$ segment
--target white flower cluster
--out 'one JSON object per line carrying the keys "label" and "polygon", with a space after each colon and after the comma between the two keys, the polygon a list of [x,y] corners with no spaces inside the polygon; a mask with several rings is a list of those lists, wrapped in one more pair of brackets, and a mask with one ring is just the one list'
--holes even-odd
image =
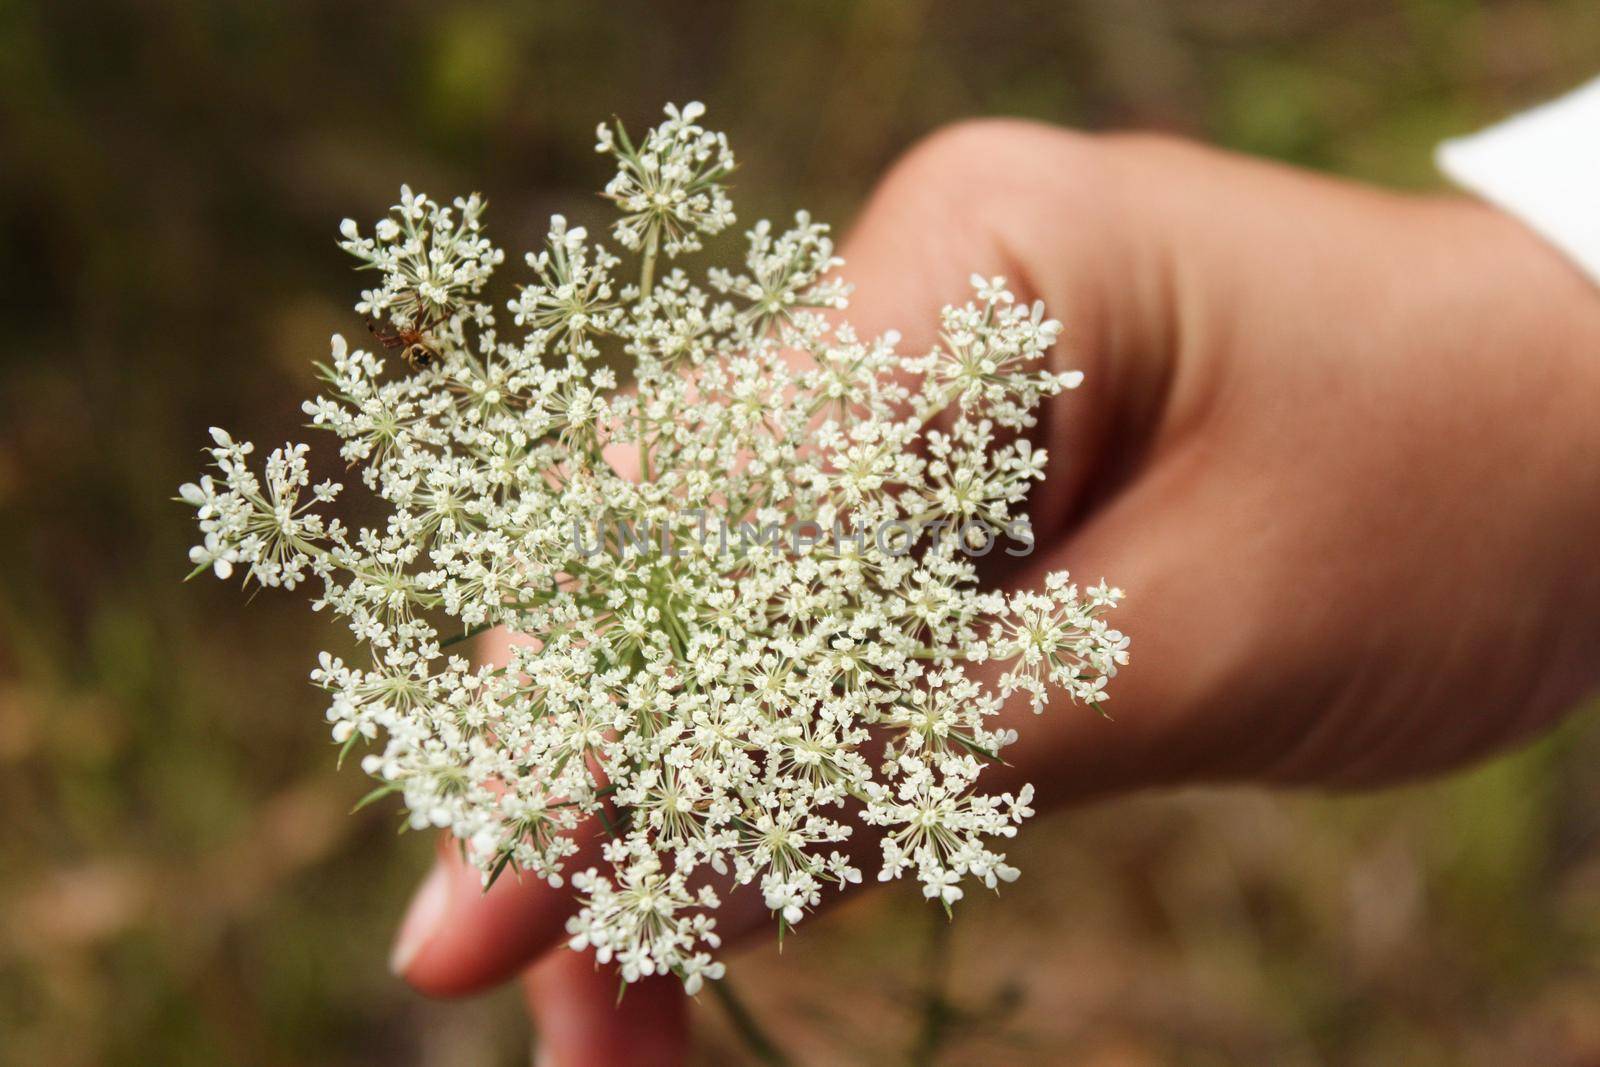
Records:
{"label": "white flower cluster", "polygon": [[732,204],[720,182],[734,170],[734,159],[724,134],[699,128],[694,122],[704,114],[704,105],[693,101],[680,110],[671,104],[666,107],[667,121],[650,131],[636,149],[619,122],[613,127],[602,123],[597,130],[596,152],[615,156],[619,170],[603,191],[624,214],[613,226],[613,235],[625,249],[650,255],[660,246],[669,256],[701,249],[699,234],[715,234],[734,222]]}
{"label": "white flower cluster", "polygon": [[364,268],[381,272],[384,281],[379,288],[364,292],[355,309],[364,314],[386,316],[398,326],[422,329],[451,318],[453,312],[478,295],[504,256],[482,233],[480,220],[485,204],[477,194],[455,201],[452,209],[401,186],[401,201],[388,218],[378,221],[372,237],[362,237],[354,219],[342,220],[340,246],[359,260]]}
{"label": "white flower cluster", "polygon": [[[385,509],[381,523],[352,529],[321,513],[340,487],[310,484],[304,444],[273,450],[259,479],[247,465],[253,448],[213,430],[215,471],[181,490],[204,534],[193,562],[267,586],[319,584],[315,607],[343,618],[369,653],[359,667],[324,653],[312,679],[329,693],[333,737],[347,747],[372,742],[362,768],[405,801],[412,826],[448,828],[489,880],[510,866],[559,884],[583,823],[602,827],[604,866],[572,874],[582,907],[570,924],[573,945],[618,963],[625,979],[672,971],[691,989],[721,974],[708,870],[732,885],[757,885],[783,930],[819,904],[824,887],[861,881],[843,844],[862,823],[882,832],[880,880],[911,874],[947,908],[971,877],[990,887],[1017,875],[994,846],[1030,814],[1031,791],[989,796],[975,787],[1016,733],[995,725],[1004,697],[1022,690],[1039,710],[1053,689],[1095,707],[1129,645],[1102,617],[1122,594],[1104,584],[1081,590],[1056,573],[1041,592],[981,592],[971,545],[985,527],[1025,527],[1024,496],[1046,460],[1023,436],[1041,399],[1077,384],[1077,376],[1033,369],[1061,330],[1038,306],[1018,306],[1000,280],[975,278],[976,301],[943,311],[941,343],[930,353],[901,355],[894,335],[865,340],[823,314],[846,303],[828,230],[801,213],[787,232],[756,224],[742,270],[712,269],[704,287],[675,267],[652,282],[657,253],[674,257],[733,220],[721,179],[734,165],[723,137],[695,125],[704,108],[689,104],[633,147],[620,125],[600,137],[620,166],[606,193],[624,213],[613,234],[626,249],[643,251],[636,281],[619,277],[620,259],[557,216],[511,308],[522,336],[503,339],[479,293],[501,254],[482,237],[477,197],[447,207],[410,192],[368,238],[346,222],[344,247],[384,279],[358,306],[398,330],[424,331],[432,360],[420,368],[333,340],[324,394],[304,406]],[[835,529],[949,533],[887,554],[870,534],[805,545],[727,536],[741,527],[801,517]],[[524,635],[505,666],[476,665],[449,645],[492,626]],[[675,531],[673,551],[641,551],[611,537],[600,551],[576,551],[574,531]],[[994,691],[965,672],[986,660],[998,664]],[[628,358],[636,388],[622,388],[606,364]]]}

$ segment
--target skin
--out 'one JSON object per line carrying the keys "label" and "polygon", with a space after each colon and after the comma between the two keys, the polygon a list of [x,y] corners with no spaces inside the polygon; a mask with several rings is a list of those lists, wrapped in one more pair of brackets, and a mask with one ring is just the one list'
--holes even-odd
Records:
{"label": "skin", "polygon": [[[1600,294],[1549,245],[1497,210],[1457,197],[1399,195],[1149,135],[1091,137],[1030,124],[986,121],[949,128],[916,147],[884,179],[843,250],[858,294],[849,316],[865,336],[898,327],[910,352],[932,346],[939,306],[967,299],[969,273],[1000,274],[1067,324],[1054,369],[1082,368],[1086,385],[1049,403],[1035,436],[1052,453],[1049,478],[1031,500],[1039,551],[997,583],[1026,588],[1062,566],[1088,582],[1106,575],[1129,594],[1113,621],[1133,638],[1131,665],[1111,683],[1110,721],[1064,704],[1037,718],[1016,705],[1006,711],[1023,735],[993,779],[994,789],[1034,782],[1040,811],[1132,790],[1217,780],[1331,787],[1369,787],[1453,769],[1547,728],[1600,682]],[[687,1054],[685,1002],[675,978],[642,982],[615,1008],[616,977],[560,946],[571,892],[506,878],[487,896],[443,849],[441,867],[406,919],[393,962],[407,982],[428,995],[466,995],[522,973],[544,1064],[676,1064]],[[773,935],[761,902],[734,898],[718,919],[727,938]]]}

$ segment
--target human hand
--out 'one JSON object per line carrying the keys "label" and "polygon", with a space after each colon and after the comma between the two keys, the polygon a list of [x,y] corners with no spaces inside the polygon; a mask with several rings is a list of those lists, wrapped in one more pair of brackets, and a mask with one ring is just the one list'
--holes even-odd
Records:
{"label": "human hand", "polygon": [[[994,787],[1034,783],[1040,809],[1149,786],[1219,780],[1346,786],[1376,784],[1447,769],[1532,733],[1569,709],[1600,676],[1600,293],[1543,242],[1498,211],[1459,198],[1400,196],[1149,136],[1086,137],[1022,123],[980,123],[943,132],[914,151],[885,179],[843,251],[858,295],[848,316],[864,336],[898,327],[909,352],[932,346],[939,306],[964,299],[970,272],[1006,276],[1022,299],[1040,298],[1068,327],[1052,369],[1083,369],[1085,386],[1049,402],[1035,434],[1052,455],[1049,479],[1030,500],[1038,552],[996,582],[1026,588],[1062,566],[1091,581],[1103,574],[1129,593],[1114,622],[1135,639],[1134,659],[1112,686],[1111,721],[1064,706],[1037,720],[1021,705],[1006,709],[1022,730]],[[688,1042],[680,983],[668,977],[635,984],[617,1009],[615,976],[561,946],[571,892],[508,877],[487,894],[447,853],[408,914],[393,963],[417,989],[440,996],[472,992],[522,971],[547,1063],[679,1063]],[[732,939],[768,921],[759,894],[734,894],[719,913],[719,929]]]}

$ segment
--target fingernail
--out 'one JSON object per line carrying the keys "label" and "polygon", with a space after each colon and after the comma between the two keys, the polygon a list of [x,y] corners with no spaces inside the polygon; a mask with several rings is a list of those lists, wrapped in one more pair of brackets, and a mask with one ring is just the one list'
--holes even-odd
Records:
{"label": "fingernail", "polygon": [[389,963],[392,973],[403,977],[420,951],[433,937],[446,914],[450,898],[451,877],[449,871],[441,864],[436,864],[415,894],[408,908],[391,951]]}

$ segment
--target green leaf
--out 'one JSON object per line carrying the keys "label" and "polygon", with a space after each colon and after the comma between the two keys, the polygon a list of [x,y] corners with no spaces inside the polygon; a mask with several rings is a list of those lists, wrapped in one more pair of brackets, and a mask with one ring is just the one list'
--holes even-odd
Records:
{"label": "green leaf", "polygon": [[988,750],[980,746],[971,738],[957,732],[950,732],[949,737],[967,751],[983,758],[1008,767],[1012,765],[997,753]]}
{"label": "green leaf", "polygon": [[342,769],[343,762],[356,743],[362,736],[359,731],[355,731],[341,746],[340,751],[336,760],[336,769]]}
{"label": "green leaf", "polygon": [[386,782],[376,787],[359,800],[351,810],[350,814],[355,814],[371,804],[384,797],[400,791],[403,786],[398,782]]}
{"label": "green leaf", "polygon": [[491,624],[483,624],[476,627],[469,628],[461,634],[441,642],[439,646],[441,650],[453,647],[493,629]]}

